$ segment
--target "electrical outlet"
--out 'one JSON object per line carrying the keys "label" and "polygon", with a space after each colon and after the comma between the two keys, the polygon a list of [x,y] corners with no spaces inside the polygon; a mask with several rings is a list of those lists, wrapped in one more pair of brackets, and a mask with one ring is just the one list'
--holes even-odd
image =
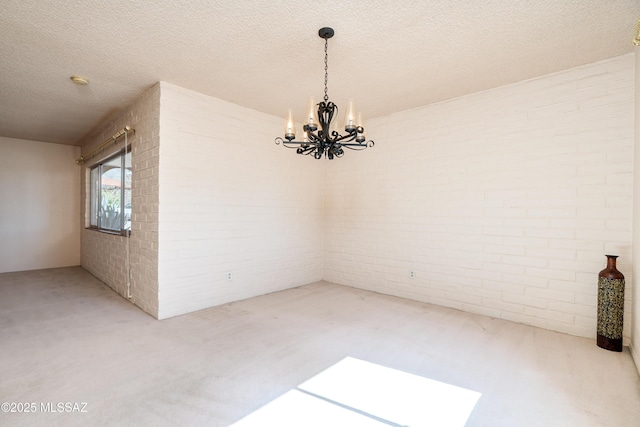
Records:
{"label": "electrical outlet", "polygon": [[412,280],[413,279],[417,276],[416,275],[415,271],[411,270],[413,271],[410,271],[409,276]]}
{"label": "electrical outlet", "polygon": [[227,272],[226,275],[226,279],[227,281],[231,281],[232,279],[232,274],[231,272]]}

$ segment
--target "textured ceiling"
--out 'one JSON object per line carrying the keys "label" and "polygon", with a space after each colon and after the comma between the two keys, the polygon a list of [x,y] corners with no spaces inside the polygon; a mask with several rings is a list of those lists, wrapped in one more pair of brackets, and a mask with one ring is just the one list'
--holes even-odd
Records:
{"label": "textured ceiling", "polygon": [[[635,25],[640,14],[639,0],[392,0],[323,0],[311,1],[257,0],[68,0],[47,2],[40,0],[1,0],[0,15],[0,136],[68,144],[75,144],[110,116],[128,105],[147,88],[161,80],[281,117],[290,106],[300,120],[308,95],[323,96],[324,42],[316,33],[321,26],[333,26],[336,34],[329,42],[329,98],[341,107],[352,96],[367,118],[371,118],[534,77],[631,52]],[[76,86],[68,79],[73,73],[90,79],[89,86]]]}

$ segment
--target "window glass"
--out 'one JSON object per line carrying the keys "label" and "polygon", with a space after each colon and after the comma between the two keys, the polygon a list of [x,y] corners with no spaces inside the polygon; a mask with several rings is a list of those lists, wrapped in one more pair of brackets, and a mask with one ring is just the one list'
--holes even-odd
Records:
{"label": "window glass", "polygon": [[90,177],[90,191],[91,195],[90,208],[90,224],[93,228],[98,226],[98,218],[100,202],[99,196],[100,189],[99,168],[95,168],[91,170]]}
{"label": "window glass", "polygon": [[131,220],[131,184],[132,180],[131,163],[131,153],[117,155],[94,167],[90,173],[91,187],[90,216],[90,226],[98,229],[121,232],[125,230],[130,230]]}
{"label": "window glass", "polygon": [[122,157],[120,156],[102,164],[101,174],[101,194],[100,217],[100,227],[109,230],[121,230],[122,216]]}

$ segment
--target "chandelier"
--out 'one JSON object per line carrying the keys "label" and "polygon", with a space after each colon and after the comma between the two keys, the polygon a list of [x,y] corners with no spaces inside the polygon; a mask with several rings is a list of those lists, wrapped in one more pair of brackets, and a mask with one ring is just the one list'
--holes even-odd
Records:
{"label": "chandelier", "polygon": [[356,115],[355,106],[353,100],[349,100],[345,116],[344,134],[340,134],[338,130],[338,120],[335,116],[339,109],[333,102],[329,101],[327,85],[328,81],[328,39],[334,36],[334,29],[327,27],[319,29],[319,36],[325,40],[325,65],[324,96],[323,101],[316,104],[314,97],[310,97],[307,106],[307,112],[304,123],[302,141],[296,141],[296,129],[292,111],[290,108],[285,122],[284,139],[278,136],[275,140],[276,144],[282,144],[288,148],[296,148],[296,153],[304,155],[311,155],[317,159],[321,159],[323,155],[330,160],[344,155],[344,148],[354,150],[361,150],[374,146],[374,141],[367,141],[361,112]]}

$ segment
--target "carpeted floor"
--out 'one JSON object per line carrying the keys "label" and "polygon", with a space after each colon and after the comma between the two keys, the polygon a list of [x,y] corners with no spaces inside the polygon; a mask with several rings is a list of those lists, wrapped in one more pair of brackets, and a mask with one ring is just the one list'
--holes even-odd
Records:
{"label": "carpeted floor", "polygon": [[[618,354],[597,348],[595,341],[323,282],[213,308],[163,321],[155,320],[120,297],[80,267],[0,274],[0,400],[3,404],[0,425],[25,426],[153,425],[228,426],[349,357],[476,392],[480,396],[465,425],[470,426],[640,426],[640,379],[627,350]],[[303,408],[292,406],[292,413]]]}

